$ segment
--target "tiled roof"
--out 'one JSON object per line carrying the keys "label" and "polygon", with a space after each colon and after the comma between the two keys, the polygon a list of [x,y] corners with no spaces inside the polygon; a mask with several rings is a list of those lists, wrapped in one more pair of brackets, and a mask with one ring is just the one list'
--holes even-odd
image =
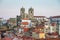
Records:
{"label": "tiled roof", "polygon": [[[33,32],[39,33],[39,29],[43,29],[45,27],[43,25],[40,25],[36,26],[33,30]],[[41,33],[42,33],[42,32],[41,31]]]}
{"label": "tiled roof", "polygon": [[60,16],[53,16],[50,18],[60,18]]}
{"label": "tiled roof", "polygon": [[58,33],[52,33],[52,35],[58,35]]}
{"label": "tiled roof", "polygon": [[54,33],[48,34],[50,35],[54,35],[55,36],[59,34],[56,32]]}
{"label": "tiled roof", "polygon": [[24,28],[24,32],[27,32],[29,29],[30,28]]}
{"label": "tiled roof", "polygon": [[27,25],[28,25],[28,22],[23,22],[20,24]]}
{"label": "tiled roof", "polygon": [[44,25],[40,24],[40,25],[35,26],[38,28],[44,28]]}
{"label": "tiled roof", "polygon": [[51,23],[52,26],[56,26],[56,23]]}
{"label": "tiled roof", "polygon": [[28,18],[24,18],[23,20],[30,20]]}
{"label": "tiled roof", "polygon": [[35,16],[33,17],[41,18],[45,18],[45,16]]}

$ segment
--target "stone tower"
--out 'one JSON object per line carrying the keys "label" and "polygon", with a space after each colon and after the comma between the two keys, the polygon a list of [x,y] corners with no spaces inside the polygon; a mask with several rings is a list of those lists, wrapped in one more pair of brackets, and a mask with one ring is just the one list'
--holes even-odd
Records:
{"label": "stone tower", "polygon": [[25,8],[22,7],[20,10],[20,15],[22,19],[25,17]]}
{"label": "stone tower", "polygon": [[30,7],[28,11],[29,15],[29,19],[33,19],[34,15],[34,10],[31,6],[31,9]]}

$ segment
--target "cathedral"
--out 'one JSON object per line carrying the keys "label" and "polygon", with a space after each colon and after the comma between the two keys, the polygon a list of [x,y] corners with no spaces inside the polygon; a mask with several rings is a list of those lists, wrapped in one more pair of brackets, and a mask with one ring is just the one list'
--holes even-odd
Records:
{"label": "cathedral", "polygon": [[25,13],[25,8],[23,6],[20,10],[20,16],[17,15],[17,26],[19,22],[22,22],[20,21],[26,18],[30,20],[34,23],[40,22],[39,23],[39,25],[42,20],[43,22],[43,19],[47,18],[44,16],[34,16],[34,9],[32,7],[28,9],[28,13]]}
{"label": "cathedral", "polygon": [[26,18],[31,19],[34,17],[34,9],[32,8],[33,7],[29,8],[28,13],[29,14],[25,13],[25,8],[22,7],[20,10],[20,14],[21,18],[22,19]]}

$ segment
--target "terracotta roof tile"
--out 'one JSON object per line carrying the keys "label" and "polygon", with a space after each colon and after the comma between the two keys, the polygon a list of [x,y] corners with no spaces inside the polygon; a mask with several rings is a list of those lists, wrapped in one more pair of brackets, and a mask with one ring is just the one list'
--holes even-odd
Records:
{"label": "terracotta roof tile", "polygon": [[52,16],[52,18],[60,18],[60,16]]}
{"label": "terracotta roof tile", "polygon": [[20,24],[27,25],[28,25],[28,22],[23,22]]}
{"label": "terracotta roof tile", "polygon": [[50,25],[55,26],[56,26],[56,23],[53,23]]}
{"label": "terracotta roof tile", "polygon": [[35,16],[33,17],[41,18],[45,18],[45,16]]}
{"label": "terracotta roof tile", "polygon": [[30,20],[28,18],[24,18],[23,20]]}

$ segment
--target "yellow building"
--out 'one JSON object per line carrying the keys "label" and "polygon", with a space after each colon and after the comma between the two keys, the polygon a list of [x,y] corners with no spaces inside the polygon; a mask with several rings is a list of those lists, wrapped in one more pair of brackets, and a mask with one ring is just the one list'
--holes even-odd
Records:
{"label": "yellow building", "polygon": [[45,33],[39,33],[39,38],[45,38]]}

